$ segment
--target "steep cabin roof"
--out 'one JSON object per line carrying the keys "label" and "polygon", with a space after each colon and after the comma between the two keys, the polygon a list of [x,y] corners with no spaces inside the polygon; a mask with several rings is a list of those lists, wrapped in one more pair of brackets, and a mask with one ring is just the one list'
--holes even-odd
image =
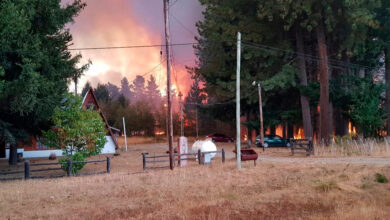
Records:
{"label": "steep cabin roof", "polygon": [[85,109],[89,109],[91,108],[96,111],[99,111],[101,117],[102,117],[104,124],[105,122],[105,127],[108,132],[107,135],[110,136],[115,144],[115,148],[118,149],[118,144],[115,138],[110,126],[109,126],[107,121],[102,111],[101,111],[95,95],[92,88],[90,88],[83,98],[82,107]]}

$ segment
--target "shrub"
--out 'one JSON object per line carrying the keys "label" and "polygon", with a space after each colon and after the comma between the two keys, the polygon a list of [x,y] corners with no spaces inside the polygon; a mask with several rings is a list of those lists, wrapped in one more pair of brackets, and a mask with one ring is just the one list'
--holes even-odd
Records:
{"label": "shrub", "polygon": [[388,183],[388,179],[383,174],[377,173],[376,174],[376,181],[379,183]]}
{"label": "shrub", "polygon": [[[91,110],[86,110],[82,108],[82,103],[80,97],[73,96],[69,94],[64,100],[61,107],[56,108],[52,119],[54,125],[52,129],[42,132],[44,137],[45,144],[50,147],[60,149],[63,151],[64,158],[59,161],[64,162],[70,157],[73,161],[84,161],[85,158],[99,154],[103,148],[106,142],[105,134],[106,135],[105,125],[98,111]],[[83,164],[74,164],[72,169],[75,174],[85,165]],[[66,169],[67,165],[63,165],[63,168]]]}
{"label": "shrub", "polygon": [[76,153],[63,158],[59,159],[59,162],[63,164],[61,166],[64,171],[67,171],[68,165],[67,163],[68,159],[72,159],[72,168],[72,173],[78,173],[85,165],[85,163],[73,163],[74,162],[86,161],[85,160],[85,158],[82,153],[78,152]]}

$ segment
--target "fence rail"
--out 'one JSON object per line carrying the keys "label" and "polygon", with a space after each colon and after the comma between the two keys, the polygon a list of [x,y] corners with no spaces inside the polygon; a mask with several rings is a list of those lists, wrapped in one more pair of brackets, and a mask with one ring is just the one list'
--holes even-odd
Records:
{"label": "fence rail", "polygon": [[[73,161],[69,159],[65,162],[40,163],[35,164],[31,164],[29,160],[28,160],[24,162],[24,166],[20,166],[16,168],[23,168],[25,169],[21,171],[1,172],[0,175],[8,175],[24,173],[24,178],[25,179],[38,178],[51,178],[64,177],[64,175],[48,176],[50,177],[44,176],[31,176],[30,173],[35,173],[47,171],[62,170],[62,168],[60,167],[52,168],[54,167],[39,169],[31,169],[31,167],[47,166],[56,165],[60,165],[67,164],[66,171],[66,176],[70,177],[74,175],[73,171],[72,173],[72,168],[74,164],[78,164],[99,163],[106,162],[106,171],[85,173],[79,174],[77,175],[80,176],[105,173],[110,173],[111,167],[111,161],[110,157],[108,157],[104,160],[100,160],[80,161]],[[23,179],[23,178],[19,177],[11,177],[13,178],[1,179],[2,180],[8,180]]]}
{"label": "fence rail", "polygon": [[[177,153],[174,154],[174,163],[175,165],[177,160],[179,164],[181,162],[179,161],[190,160],[194,161],[198,160],[199,165],[204,164],[204,161],[202,161],[202,157],[203,159],[205,154],[216,153],[221,153],[222,155],[222,163],[225,163],[225,151],[223,148],[221,151],[217,151],[201,152],[199,149],[198,152],[190,153],[179,154]],[[169,157],[169,154],[162,155],[150,156],[149,153],[141,153],[142,157],[143,169],[155,169],[170,168],[170,166],[147,166],[147,164],[155,164],[168,162],[169,164],[169,160],[147,160],[149,159],[164,158]],[[181,156],[195,156],[193,157],[181,158],[183,157]]]}

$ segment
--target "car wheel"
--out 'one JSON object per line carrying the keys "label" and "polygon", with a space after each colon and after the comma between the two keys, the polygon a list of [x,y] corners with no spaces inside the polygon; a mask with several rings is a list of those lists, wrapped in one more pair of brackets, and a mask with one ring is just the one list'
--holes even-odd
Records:
{"label": "car wheel", "polygon": [[228,140],[228,143],[232,143],[233,141],[232,140]]}
{"label": "car wheel", "polygon": [[268,148],[269,146],[269,144],[268,143],[264,143],[264,148]]}
{"label": "car wheel", "polygon": [[288,143],[287,142],[286,147],[290,148],[288,147],[291,147],[291,145],[292,144]]}

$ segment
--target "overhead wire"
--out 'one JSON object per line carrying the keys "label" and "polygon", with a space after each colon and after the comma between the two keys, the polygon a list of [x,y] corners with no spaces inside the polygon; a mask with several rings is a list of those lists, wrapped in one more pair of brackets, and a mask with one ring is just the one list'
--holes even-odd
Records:
{"label": "overhead wire", "polygon": [[[97,47],[93,47],[75,48],[70,48],[67,50],[98,50],[117,49],[127,49],[142,48],[159,47],[163,47],[168,46],[165,44],[153,44],[151,45],[138,45],[120,46],[115,46]],[[187,43],[178,43],[170,44],[169,46],[178,46],[195,45],[199,43],[194,42],[189,42]]]}
{"label": "overhead wire", "polygon": [[[277,51],[282,52],[288,54],[294,54],[299,56],[303,56],[305,60],[316,61],[320,61],[325,59],[323,58],[309,54],[301,53],[291,50],[287,50],[279,48],[261,44],[255,43],[245,42],[243,41],[242,43],[247,46],[264,50]],[[358,64],[350,63],[338,60],[326,58],[326,59],[333,67],[342,66],[340,67],[356,68],[373,69],[377,69],[374,67],[366,66]]]}

